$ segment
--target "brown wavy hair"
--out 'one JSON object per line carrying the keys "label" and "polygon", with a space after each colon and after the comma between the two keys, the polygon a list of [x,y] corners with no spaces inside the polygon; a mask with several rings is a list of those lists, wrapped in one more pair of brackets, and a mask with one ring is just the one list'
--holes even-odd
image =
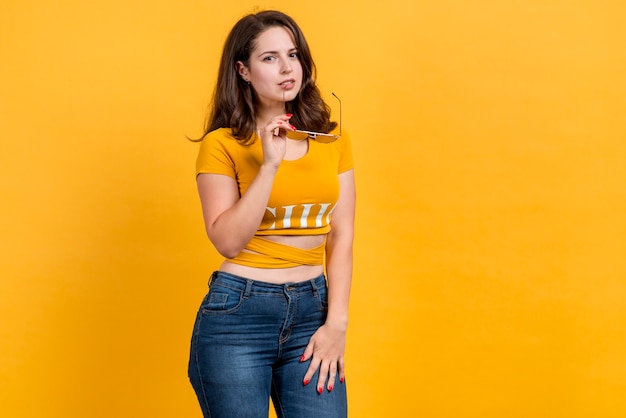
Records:
{"label": "brown wavy hair", "polygon": [[303,74],[301,89],[294,100],[285,104],[287,113],[294,114],[289,122],[301,129],[328,133],[337,126],[336,122],[330,121],[330,109],[324,101],[315,83],[316,69],[306,40],[300,28],[292,18],[282,12],[269,10],[247,15],[238,21],[231,31],[225,43],[219,69],[217,82],[205,127],[203,136],[200,141],[211,131],[221,128],[230,128],[234,137],[243,144],[252,144],[256,126],[256,109],[257,99],[253,88],[239,76],[236,65],[239,60],[249,67],[250,55],[260,34],[271,27],[284,27],[292,34]]}

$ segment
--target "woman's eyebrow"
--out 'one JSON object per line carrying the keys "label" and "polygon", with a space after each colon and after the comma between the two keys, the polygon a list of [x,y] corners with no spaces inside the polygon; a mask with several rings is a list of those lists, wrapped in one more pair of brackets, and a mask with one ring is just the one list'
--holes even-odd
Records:
{"label": "woman's eyebrow", "polygon": [[[269,51],[265,51],[258,54],[259,58],[260,57],[266,54],[278,54],[279,52],[280,51],[271,50]],[[292,47],[294,48],[290,48],[287,52],[291,52],[296,51],[299,49],[296,47]]]}

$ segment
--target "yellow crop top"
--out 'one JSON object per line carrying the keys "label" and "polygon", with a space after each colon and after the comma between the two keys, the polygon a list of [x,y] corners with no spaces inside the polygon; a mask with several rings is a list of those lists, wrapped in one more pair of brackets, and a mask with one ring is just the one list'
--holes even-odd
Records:
{"label": "yellow crop top", "polygon": [[[329,233],[331,215],[339,197],[339,182],[338,175],[353,168],[353,160],[349,137],[343,130],[341,138],[329,145],[310,140],[307,153],[299,159],[283,161],[276,174],[266,210],[255,236],[246,247],[246,251],[229,260],[234,263],[263,268],[275,268],[323,264],[324,252],[324,245],[308,250],[304,250],[280,244],[261,237],[271,235],[316,235]],[[206,173],[226,175],[236,180],[240,195],[243,195],[257,174],[263,160],[262,147],[259,137],[251,145],[242,145],[232,137],[230,128],[221,128],[207,134],[201,143],[196,165],[196,175]]]}

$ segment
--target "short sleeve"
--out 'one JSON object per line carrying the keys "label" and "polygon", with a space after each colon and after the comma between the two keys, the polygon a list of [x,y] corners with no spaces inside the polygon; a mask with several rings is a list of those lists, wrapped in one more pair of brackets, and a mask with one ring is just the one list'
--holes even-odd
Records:
{"label": "short sleeve", "polygon": [[339,174],[350,170],[354,168],[354,163],[352,150],[350,137],[345,130],[342,133],[342,135],[336,142],[339,152],[339,157],[338,172]]}
{"label": "short sleeve", "polygon": [[232,144],[235,140],[230,137],[221,129],[210,133],[201,141],[196,163],[196,176],[203,173],[218,174],[226,175],[233,178],[236,178],[235,162],[232,154],[233,150]]}

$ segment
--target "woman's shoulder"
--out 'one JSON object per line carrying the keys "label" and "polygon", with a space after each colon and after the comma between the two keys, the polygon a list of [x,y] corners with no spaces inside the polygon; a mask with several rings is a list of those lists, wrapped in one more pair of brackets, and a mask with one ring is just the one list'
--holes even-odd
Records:
{"label": "woman's shoulder", "polygon": [[237,138],[233,133],[232,128],[218,128],[214,130],[209,132],[203,137],[202,142],[206,142],[214,144],[218,144],[223,147],[232,148],[247,147],[257,142],[255,134],[249,140],[245,141]]}
{"label": "woman's shoulder", "polygon": [[213,141],[222,142],[229,142],[235,140],[234,135],[233,137],[231,128],[219,128],[209,132],[202,138],[202,142],[208,141],[209,142]]}
{"label": "woman's shoulder", "polygon": [[219,128],[209,132],[202,138],[200,145],[196,162],[196,174],[204,173],[223,174],[234,176],[233,171],[236,164],[238,152],[237,141],[232,135],[231,129],[227,128]]}

